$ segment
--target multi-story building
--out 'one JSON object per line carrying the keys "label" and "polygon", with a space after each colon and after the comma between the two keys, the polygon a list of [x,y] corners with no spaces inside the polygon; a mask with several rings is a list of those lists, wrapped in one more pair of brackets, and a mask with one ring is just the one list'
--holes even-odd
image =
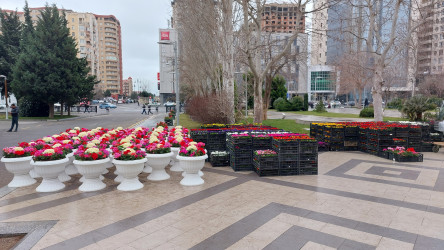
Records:
{"label": "multi-story building", "polygon": [[171,100],[175,100],[176,87],[177,81],[175,74],[175,53],[174,49],[176,45],[175,44],[177,40],[176,29],[159,29],[159,73],[158,77],[159,85],[160,102],[164,103]]}
{"label": "multi-story building", "polygon": [[266,5],[265,4],[261,22],[262,30],[267,32],[286,33],[294,33],[295,29],[299,29],[299,32],[304,33],[305,31],[305,17],[299,10],[298,6],[294,4],[289,4],[271,3]]}
{"label": "multi-story building", "polygon": [[[67,24],[71,35],[76,41],[78,52],[78,57],[86,57],[90,68],[90,74],[95,75],[100,82],[95,87],[102,91],[110,90],[112,94],[123,94],[122,63],[121,28],[119,20],[112,15],[98,15],[91,13],[81,13],[70,10],[62,9],[58,9],[66,13]],[[33,23],[36,23],[41,15],[40,13],[45,7],[38,8],[30,8],[30,12]],[[23,23],[25,21],[24,12],[16,12]],[[13,12],[10,10],[2,10],[8,12]]]}
{"label": "multi-story building", "polygon": [[128,97],[132,94],[133,90],[133,82],[131,77],[130,77],[127,79],[123,80],[123,92],[122,94],[127,97]]}
{"label": "multi-story building", "polygon": [[[299,32],[297,39],[292,44],[288,54],[282,61],[286,62],[284,66],[278,73],[285,78],[287,85],[287,89],[289,96],[298,94],[307,93],[307,58],[308,36],[305,32],[305,16],[300,13],[297,4],[286,4],[272,3],[265,5],[261,21],[262,29],[264,32],[262,41],[264,41],[266,47],[272,51],[271,55],[274,56],[280,53],[287,43],[288,39],[297,31]],[[263,65],[267,62],[267,58],[265,55],[262,59]],[[269,54],[268,52],[264,54]]]}

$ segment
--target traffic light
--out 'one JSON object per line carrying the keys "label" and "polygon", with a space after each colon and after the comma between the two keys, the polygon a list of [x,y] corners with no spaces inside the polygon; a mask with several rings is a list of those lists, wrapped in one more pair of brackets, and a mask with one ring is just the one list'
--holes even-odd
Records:
{"label": "traffic light", "polygon": [[160,90],[160,82],[158,82],[158,90]]}

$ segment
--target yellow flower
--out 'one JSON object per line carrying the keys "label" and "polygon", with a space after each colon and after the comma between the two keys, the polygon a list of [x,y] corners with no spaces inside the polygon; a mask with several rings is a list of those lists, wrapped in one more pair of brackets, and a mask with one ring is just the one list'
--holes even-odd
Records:
{"label": "yellow flower", "polygon": [[187,151],[196,150],[197,150],[197,147],[195,145],[191,145],[191,142],[190,144],[186,149]]}
{"label": "yellow flower", "polygon": [[131,143],[127,142],[123,144],[121,144],[122,147],[127,148],[131,146]]}
{"label": "yellow flower", "polygon": [[99,153],[99,149],[97,148],[88,148],[85,152],[85,153],[90,154],[95,153]]}
{"label": "yellow flower", "polygon": [[89,148],[96,147],[96,144],[91,142],[87,144],[86,147]]}
{"label": "yellow flower", "polygon": [[116,133],[116,131],[114,130],[112,130],[107,133],[111,135],[117,134]]}
{"label": "yellow flower", "polygon": [[70,135],[66,132],[62,132],[61,135]]}
{"label": "yellow flower", "polygon": [[161,148],[162,147],[162,143],[161,145],[160,143],[156,145],[157,148]]}
{"label": "yellow flower", "polygon": [[79,140],[81,138],[77,137],[73,137],[70,139],[75,140]]}
{"label": "yellow flower", "polygon": [[14,147],[14,151],[23,151],[25,150],[21,147]]}
{"label": "yellow flower", "polygon": [[142,127],[138,127],[133,131],[138,131],[142,130]]}
{"label": "yellow flower", "polygon": [[126,143],[131,141],[130,140],[129,138],[125,138],[121,140],[122,143]]}
{"label": "yellow flower", "polygon": [[48,143],[48,142],[52,142],[53,140],[53,138],[49,137],[44,137],[42,140]]}
{"label": "yellow flower", "polygon": [[77,130],[70,130],[69,133],[75,133],[73,134],[77,133]]}
{"label": "yellow flower", "polygon": [[121,127],[117,127],[116,130],[123,130],[123,128]]}
{"label": "yellow flower", "polygon": [[72,141],[68,140],[63,140],[62,142],[65,144],[68,144]]}
{"label": "yellow flower", "polygon": [[62,145],[58,143],[52,146],[55,148],[63,146]]}
{"label": "yellow flower", "polygon": [[96,139],[95,139],[91,141],[91,143],[98,144],[100,144],[100,141]]}
{"label": "yellow flower", "polygon": [[75,130],[79,131],[80,129],[80,127],[74,127],[74,131]]}
{"label": "yellow flower", "polygon": [[86,132],[81,132],[77,135],[80,137],[83,137],[88,135],[88,133]]}
{"label": "yellow flower", "polygon": [[194,141],[192,142],[190,142],[189,145],[196,145],[198,143]]}
{"label": "yellow flower", "polygon": [[45,154],[51,154],[51,155],[55,153],[54,149],[47,149],[42,153]]}
{"label": "yellow flower", "polygon": [[175,127],[177,131],[177,129],[182,129],[182,126],[177,126]]}
{"label": "yellow flower", "polygon": [[98,127],[95,129],[100,130],[102,129],[102,127]]}
{"label": "yellow flower", "polygon": [[135,149],[134,151],[132,148],[128,148],[123,151],[125,151],[129,150],[130,154],[135,153]]}

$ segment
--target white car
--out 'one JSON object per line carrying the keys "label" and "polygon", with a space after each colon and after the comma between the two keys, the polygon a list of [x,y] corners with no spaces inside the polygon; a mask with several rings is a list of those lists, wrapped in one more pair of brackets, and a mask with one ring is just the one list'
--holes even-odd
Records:
{"label": "white car", "polygon": [[4,104],[0,104],[0,109],[6,109],[6,105]]}

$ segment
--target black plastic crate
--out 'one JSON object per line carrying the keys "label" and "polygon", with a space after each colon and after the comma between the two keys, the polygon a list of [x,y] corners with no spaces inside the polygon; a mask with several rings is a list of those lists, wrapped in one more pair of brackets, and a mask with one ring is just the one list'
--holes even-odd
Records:
{"label": "black plastic crate", "polygon": [[252,143],[252,139],[251,136],[238,136],[228,135],[227,137],[227,141],[229,144],[241,147],[251,147]]}
{"label": "black plastic crate", "polygon": [[234,158],[230,157],[230,167],[235,171],[252,171],[253,169],[253,164],[252,166],[251,160],[248,162],[239,162],[233,161],[233,159]]}
{"label": "black plastic crate", "polygon": [[298,175],[318,175],[318,168],[299,168],[298,171]]}
{"label": "black plastic crate", "polygon": [[230,156],[229,154],[223,155],[211,155],[210,153],[210,158],[209,160],[213,167],[229,166],[230,164]]}
{"label": "black plastic crate", "polygon": [[290,168],[286,169],[279,169],[279,175],[282,176],[286,176],[299,175],[299,169],[297,168]]}
{"label": "black plastic crate", "polygon": [[317,159],[315,160],[300,160],[298,163],[298,168],[316,168],[318,167],[318,163]]}
{"label": "black plastic crate", "polygon": [[318,142],[302,143],[302,141],[299,147],[299,154],[317,154],[318,150]]}
{"label": "black plastic crate", "polygon": [[358,136],[359,132],[359,128],[357,127],[346,127],[344,131],[344,135],[347,137],[348,136]]}
{"label": "black plastic crate", "polygon": [[394,154],[394,157],[395,161],[400,162],[423,162],[423,155],[421,154],[419,154],[415,156],[403,156],[398,154]]}
{"label": "black plastic crate", "polygon": [[344,146],[344,151],[359,151],[359,147],[357,146]]}
{"label": "black plastic crate", "polygon": [[252,146],[254,150],[267,149],[271,149],[272,147],[272,137],[253,137],[252,140]]}
{"label": "black plastic crate", "polygon": [[272,145],[277,147],[280,148],[298,148],[299,146],[299,140],[288,140],[290,141],[284,140],[276,140],[274,137],[272,140]]}
{"label": "black plastic crate", "polygon": [[237,149],[235,150],[229,149],[229,152],[231,156],[238,157],[247,157],[252,158],[252,150],[250,149]]}
{"label": "black plastic crate", "polygon": [[262,177],[267,176],[278,176],[279,174],[279,169],[269,169],[263,170],[265,169],[259,169],[255,167],[253,169],[258,175],[258,176]]}
{"label": "black plastic crate", "polygon": [[289,153],[280,153],[279,151],[278,156],[279,161],[290,161],[295,160],[296,162],[299,158],[299,154]]}
{"label": "black plastic crate", "polygon": [[286,161],[279,161],[279,169],[297,169],[299,165],[298,161],[296,160],[288,160]]}
{"label": "black plastic crate", "polygon": [[388,153],[388,152],[383,151],[379,151],[378,154],[379,157],[386,159],[388,159],[389,154]]}
{"label": "black plastic crate", "polygon": [[273,169],[279,169],[279,163],[277,155],[271,156],[264,156],[254,155],[253,161],[253,165],[257,168],[262,170]]}
{"label": "black plastic crate", "polygon": [[317,161],[318,159],[318,155],[317,153],[315,154],[300,154],[299,157],[299,159],[297,160],[302,161]]}
{"label": "black plastic crate", "polygon": [[297,147],[284,147],[286,148],[275,146],[277,145],[273,145],[272,148],[275,151],[279,154],[283,153],[286,154],[293,154],[298,155],[299,153],[299,148]]}

